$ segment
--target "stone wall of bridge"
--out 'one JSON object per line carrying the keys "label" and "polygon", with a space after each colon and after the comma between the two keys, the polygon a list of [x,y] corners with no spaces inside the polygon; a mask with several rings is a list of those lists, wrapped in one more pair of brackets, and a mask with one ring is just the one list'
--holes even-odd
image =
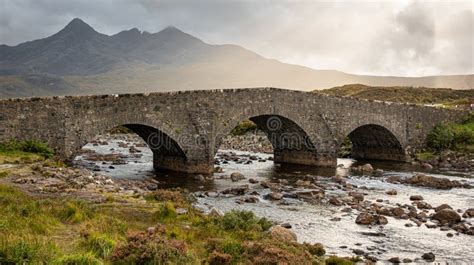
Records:
{"label": "stone wall of bridge", "polygon": [[213,168],[213,160],[223,137],[227,134],[242,120],[251,119],[266,133],[274,148],[276,162],[323,166],[335,166],[337,150],[347,135],[354,144],[354,155],[361,158],[369,158],[395,160],[406,160],[408,151],[421,147],[429,130],[439,122],[459,120],[465,113],[458,111],[438,109],[407,104],[400,104],[329,96],[297,91],[269,88],[244,89],[189,91],[164,93],[34,98],[0,100],[0,140],[17,139],[38,139],[46,142],[55,149],[58,155],[65,159],[72,159],[81,147],[98,135],[116,126],[125,125],[143,138],[154,152],[154,164],[157,169],[167,169],[195,173],[211,173]]}

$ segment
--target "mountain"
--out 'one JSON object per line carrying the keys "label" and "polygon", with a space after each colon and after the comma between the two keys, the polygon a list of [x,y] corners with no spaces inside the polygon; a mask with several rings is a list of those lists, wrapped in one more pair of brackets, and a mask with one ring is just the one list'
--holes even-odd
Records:
{"label": "mountain", "polygon": [[410,86],[447,87],[459,89],[473,89],[474,75],[433,76],[413,78],[401,77],[353,75],[333,70],[317,70],[301,66],[282,63],[276,60],[265,58],[244,48],[234,45],[211,45],[174,27],[168,27],[157,33],[143,32],[135,28],[110,36],[98,32],[82,20],[75,18],[59,32],[46,38],[22,43],[16,46],[0,45],[0,97],[77,94],[125,93],[138,92],[165,91],[184,89],[200,89],[268,86],[307,90],[328,88],[344,84],[357,83],[379,86]]}

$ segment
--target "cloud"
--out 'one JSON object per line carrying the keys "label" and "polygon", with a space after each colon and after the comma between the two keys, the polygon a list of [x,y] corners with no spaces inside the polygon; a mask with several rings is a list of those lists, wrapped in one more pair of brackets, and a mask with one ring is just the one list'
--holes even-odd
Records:
{"label": "cloud", "polygon": [[473,73],[473,7],[471,1],[437,2],[417,1],[272,1],[166,0],[99,0],[95,1],[79,0],[0,0],[0,43],[15,45],[21,42],[48,36],[58,31],[74,17],[80,17],[101,33],[112,34],[135,27],[151,32],[156,32],[169,25],[173,25],[210,43],[216,44],[231,43],[243,46],[264,56],[285,62],[304,65],[315,68],[336,69],[354,73],[389,75],[407,75],[411,76],[437,74]]}

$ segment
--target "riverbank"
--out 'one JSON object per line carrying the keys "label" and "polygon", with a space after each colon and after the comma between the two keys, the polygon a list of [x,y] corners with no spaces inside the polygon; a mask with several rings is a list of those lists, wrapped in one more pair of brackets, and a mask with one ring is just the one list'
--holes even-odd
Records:
{"label": "riverbank", "polygon": [[[337,169],[294,167],[273,163],[271,154],[230,150],[221,150],[216,157],[216,173],[212,176],[172,174],[154,174],[152,167],[152,153],[139,137],[131,134],[102,135],[96,140],[86,145],[72,168],[41,158],[33,159],[14,159],[0,166],[0,185],[15,188],[11,196],[45,203],[49,210],[41,213],[55,220],[57,232],[34,235],[33,248],[41,248],[34,243],[62,237],[71,230],[70,244],[64,246],[62,241],[54,241],[57,251],[48,261],[56,261],[76,254],[83,258],[97,259],[101,263],[118,263],[113,259],[115,250],[125,251],[123,247],[144,241],[155,240],[169,244],[176,239],[186,244],[186,252],[192,262],[217,260],[223,263],[232,260],[236,263],[258,263],[276,255],[281,262],[294,263],[325,263],[330,256],[358,257],[368,263],[374,262],[403,261],[425,262],[434,258],[438,262],[471,262],[470,254],[474,229],[472,209],[468,207],[474,203],[472,188],[474,182],[468,172],[459,172],[452,175],[434,174],[436,170],[420,172],[410,164],[382,163],[374,162],[370,165],[347,159],[339,159]],[[115,245],[106,257],[100,257],[84,247],[96,224],[103,228],[99,232],[113,239]],[[223,233],[215,218],[230,219],[229,223],[247,223],[249,218],[265,226],[245,233],[252,234],[250,238],[240,238],[241,232],[234,234],[235,228]],[[73,213],[77,218],[87,220],[76,223],[55,214],[65,211]],[[154,231],[164,223],[166,230],[165,235],[148,236],[148,230]],[[4,238],[23,238],[24,234],[12,229]],[[107,226],[117,224],[125,229],[109,234]],[[268,221],[257,221],[264,217],[272,224],[283,226],[270,233]],[[8,199],[8,205],[27,205],[30,203]],[[11,220],[24,218],[21,210],[15,210]],[[285,237],[284,246],[271,243],[279,236]],[[5,242],[5,253],[15,253],[6,245],[15,245],[17,241]],[[214,236],[206,235],[209,223],[219,231],[210,230]],[[82,211],[82,207],[94,209],[97,216]],[[233,243],[213,247],[215,240]],[[161,210],[172,213],[172,217],[162,218]],[[105,224],[99,223],[111,216],[114,220]],[[184,193],[175,193],[175,188],[188,190]],[[321,242],[324,246],[325,256],[320,255]],[[184,235],[193,230],[191,239]],[[130,233],[139,235],[129,240]],[[85,237],[81,236],[81,230],[86,230]],[[11,210],[4,204],[4,212]],[[68,203],[74,206],[63,209]],[[119,259],[130,259],[127,255]],[[285,235],[274,235],[281,232]]]}
{"label": "riverbank", "polygon": [[0,210],[2,214],[0,220],[0,263],[91,264],[171,263],[176,264],[274,264],[278,263],[293,264],[350,264],[355,260],[326,256],[322,244],[305,244],[297,243],[295,234],[290,230],[247,211],[230,211],[223,215],[219,210],[205,213],[193,206],[195,199],[188,192],[178,189],[161,189],[159,181],[152,179],[114,179],[100,173],[80,168],[68,167],[50,160],[39,159],[31,162],[19,161],[0,165]]}

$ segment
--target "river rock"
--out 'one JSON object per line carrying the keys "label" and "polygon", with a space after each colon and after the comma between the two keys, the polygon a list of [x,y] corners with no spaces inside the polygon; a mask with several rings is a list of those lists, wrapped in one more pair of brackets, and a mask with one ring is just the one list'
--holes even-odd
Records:
{"label": "river rock", "polygon": [[379,224],[383,225],[388,223],[388,221],[385,217],[380,215],[376,215],[366,212],[361,212],[357,217],[355,222],[358,224],[365,225],[375,224]]}
{"label": "river rock", "polygon": [[464,188],[473,188],[469,184],[463,183],[456,180],[450,180],[446,178],[440,178],[424,175],[426,174],[417,174],[411,177],[407,178],[396,176],[392,176],[387,178],[387,182],[394,183],[400,183],[409,185],[426,187],[438,189]]}
{"label": "river rock", "polygon": [[432,170],[433,168],[434,167],[430,164],[425,162],[421,164],[421,167],[428,170]]}
{"label": "river rock", "polygon": [[259,202],[259,198],[255,196],[247,196],[241,199],[242,202],[251,203],[255,203]]}
{"label": "river rock", "polygon": [[336,197],[332,197],[329,199],[329,203],[336,206],[342,206],[343,203],[337,198]]}
{"label": "river rock", "polygon": [[230,176],[231,180],[234,182],[240,181],[241,180],[246,178],[239,172],[233,172]]}
{"label": "river rock", "polygon": [[176,212],[178,215],[182,215],[187,213],[188,211],[187,209],[183,208],[176,208]]}
{"label": "river rock", "polygon": [[249,183],[253,184],[257,184],[258,182],[258,181],[252,178],[251,178],[247,181],[249,181]]}
{"label": "river rock", "polygon": [[349,195],[354,198],[354,200],[358,201],[359,202],[363,201],[364,199],[364,195],[362,193],[356,192],[350,192]]}
{"label": "river rock", "polygon": [[431,252],[427,253],[426,253],[422,255],[422,258],[428,262],[433,262],[435,259],[435,255]]}
{"label": "river rock", "polygon": [[296,186],[303,187],[307,187],[311,185],[311,182],[307,180],[308,181],[301,180],[297,180],[295,183]]}
{"label": "river rock", "polygon": [[418,201],[416,204],[417,208],[420,209],[431,209],[432,207],[429,203],[422,201]]}
{"label": "river rock", "polygon": [[360,166],[354,167],[353,166],[352,170],[357,172],[364,173],[370,173],[374,171],[374,169],[371,164],[368,163]]}
{"label": "river rock", "polygon": [[389,189],[391,190],[387,190],[386,193],[388,195],[397,195],[397,191],[394,189]]}
{"label": "river rock", "polygon": [[193,179],[197,180],[201,182],[205,182],[206,181],[205,177],[201,174],[199,174],[193,177],[195,178]]}
{"label": "river rock", "polygon": [[244,195],[247,190],[249,189],[248,185],[242,185],[242,186],[231,188],[226,189],[221,192],[223,194],[241,195]]}
{"label": "river rock", "polygon": [[474,217],[474,208],[469,208],[471,209],[467,209],[462,216],[464,218],[470,218]]}
{"label": "river rock", "polygon": [[423,200],[423,197],[420,195],[411,195],[409,199],[412,201],[418,201]]}
{"label": "river rock", "polygon": [[441,205],[435,208],[435,212],[437,212],[444,209],[453,209],[452,207],[447,204],[441,204]]}
{"label": "river rock", "polygon": [[442,209],[444,210],[437,211],[431,218],[438,221],[443,224],[446,223],[453,223],[458,222],[461,220],[461,216],[455,211],[451,209]]}
{"label": "river rock", "polygon": [[288,229],[278,225],[274,226],[272,226],[269,230],[270,235],[275,239],[286,242],[295,242],[297,241],[297,237],[295,233]]}
{"label": "river rock", "polygon": [[281,185],[277,183],[274,183],[266,181],[261,181],[260,184],[263,188],[268,188],[272,190],[279,190],[281,189]]}
{"label": "river rock", "polygon": [[398,218],[404,218],[406,215],[406,213],[404,209],[400,207],[395,207],[391,209],[391,211],[393,215],[394,216]]}
{"label": "river rock", "polygon": [[393,257],[387,260],[391,263],[393,263],[397,264],[401,263],[400,258],[398,257]]}
{"label": "river rock", "polygon": [[273,200],[281,200],[283,197],[284,196],[280,193],[276,192],[272,192],[266,195],[267,200],[268,199]]}

